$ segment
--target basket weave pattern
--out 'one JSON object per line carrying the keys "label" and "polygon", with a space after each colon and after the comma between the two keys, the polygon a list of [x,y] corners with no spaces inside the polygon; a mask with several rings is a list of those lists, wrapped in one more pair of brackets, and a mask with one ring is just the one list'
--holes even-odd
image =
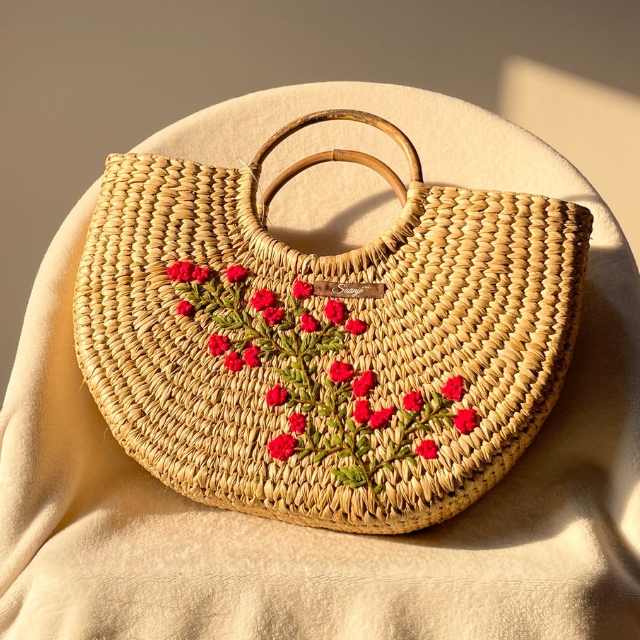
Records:
{"label": "basket weave pattern", "polygon": [[[89,387],[119,444],[151,473],[177,491],[199,502],[298,523],[364,533],[401,533],[444,521],[475,501],[504,476],[532,440],[557,399],[570,359],[577,328],[591,223],[590,212],[576,205],[540,196],[411,184],[399,223],[377,241],[341,256],[315,258],[301,254],[270,237],[257,220],[250,169],[226,169],[152,155],[110,155],[77,279],[73,310],[77,357]],[[349,282],[384,282],[385,298],[349,300],[347,307],[370,325],[365,338],[349,344],[347,357],[357,370],[375,370],[379,383],[371,399],[373,407],[400,406],[402,395],[412,389],[437,392],[449,377],[460,374],[469,384],[462,406],[476,408],[480,425],[468,436],[444,425],[432,435],[440,449],[437,460],[420,460],[415,468],[403,461],[379,471],[385,512],[380,511],[366,487],[357,489],[337,484],[329,470],[335,463],[271,459],[266,444],[282,429],[290,409],[267,410],[263,396],[280,380],[268,366],[231,373],[206,351],[213,324],[203,312],[187,319],[175,315],[176,296],[165,269],[176,260],[189,260],[220,272],[239,262],[252,272],[251,288],[270,288],[284,300],[297,279]],[[373,434],[374,446],[385,447],[394,427]],[[320,316],[324,299],[311,298],[306,306]],[[321,357],[318,369],[327,369],[331,358]]]}

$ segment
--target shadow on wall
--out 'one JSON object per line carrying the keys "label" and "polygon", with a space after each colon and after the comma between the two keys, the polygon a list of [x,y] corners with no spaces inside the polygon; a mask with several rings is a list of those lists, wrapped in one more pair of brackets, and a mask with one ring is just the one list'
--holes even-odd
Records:
{"label": "shadow on wall", "polygon": [[640,98],[630,94],[523,57],[508,57],[503,64],[498,95],[498,114],[535,134],[557,150],[576,166],[591,182],[611,209],[625,232],[637,261],[640,257],[640,207],[635,199],[633,191],[640,175]]}

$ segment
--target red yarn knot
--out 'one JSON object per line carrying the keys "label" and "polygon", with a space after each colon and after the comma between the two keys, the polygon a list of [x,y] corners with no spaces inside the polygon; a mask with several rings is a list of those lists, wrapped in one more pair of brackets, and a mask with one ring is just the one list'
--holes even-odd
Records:
{"label": "red yarn knot", "polygon": [[353,382],[353,393],[355,397],[365,397],[371,389],[375,386],[376,382],[375,374],[370,370],[362,373],[360,377]]}
{"label": "red yarn knot", "polygon": [[340,383],[348,381],[355,373],[353,368],[351,364],[344,362],[339,361],[335,361],[331,366],[329,371],[331,380],[335,383]]}
{"label": "red yarn knot", "polygon": [[302,434],[306,428],[307,425],[306,418],[302,413],[295,413],[288,418],[289,423],[291,431],[298,434]]}
{"label": "red yarn knot", "polygon": [[303,300],[308,299],[311,295],[313,291],[313,286],[309,283],[301,280],[297,280],[294,284],[293,289],[293,296],[299,300]]}
{"label": "red yarn knot", "polygon": [[368,324],[359,319],[352,319],[347,322],[345,326],[346,331],[347,331],[353,335],[362,335],[368,328]]}
{"label": "red yarn knot", "polygon": [[261,311],[274,306],[276,300],[274,292],[270,290],[266,289],[260,289],[255,293],[251,299],[251,304],[257,311]]}
{"label": "red yarn knot", "polygon": [[420,391],[412,391],[403,396],[403,405],[405,410],[415,412],[420,411],[424,405],[424,401]]}
{"label": "red yarn knot", "polygon": [[224,366],[228,369],[233,372],[237,372],[241,370],[243,366],[243,362],[238,352],[229,352],[225,358],[224,362]]}
{"label": "red yarn knot", "polygon": [[416,449],[416,453],[422,457],[426,459],[433,459],[437,458],[438,452],[438,448],[434,440],[423,440],[417,445]]}
{"label": "red yarn knot", "polygon": [[394,412],[394,408],[383,408],[373,413],[370,423],[371,428],[376,429],[386,426],[389,422]]}
{"label": "red yarn knot", "polygon": [[464,435],[471,433],[477,427],[477,417],[475,409],[459,409],[457,416],[453,417],[453,421],[454,425],[459,432]]}
{"label": "red yarn knot", "polygon": [[193,270],[192,278],[201,284],[208,280],[212,277],[211,269],[207,266],[200,267],[196,266]]}
{"label": "red yarn knot", "polygon": [[244,351],[243,357],[244,361],[249,367],[254,368],[260,366],[261,363],[259,358],[260,354],[260,349],[256,346],[251,346]]}
{"label": "red yarn knot", "polygon": [[372,414],[371,408],[368,400],[356,401],[355,408],[353,416],[357,423],[363,423],[367,421],[371,418]]}
{"label": "red yarn knot", "polygon": [[300,317],[300,326],[302,331],[308,333],[312,333],[318,330],[318,323],[315,318],[308,313],[307,312],[303,312]]}
{"label": "red yarn knot", "polygon": [[288,434],[281,434],[268,443],[268,449],[272,458],[283,461],[290,457],[294,453],[297,442],[296,438]]}
{"label": "red yarn knot", "polygon": [[266,393],[266,402],[268,406],[279,406],[283,405],[287,401],[288,393],[286,389],[277,384],[271,389]]}
{"label": "red yarn knot", "polygon": [[193,305],[187,301],[182,300],[177,304],[176,309],[176,314],[184,316],[190,316],[194,309]]}
{"label": "red yarn knot", "polygon": [[168,276],[172,281],[183,282],[187,282],[191,280],[193,275],[194,267],[192,263],[184,261],[177,261],[168,268],[166,272]]}
{"label": "red yarn knot", "polygon": [[328,300],[325,306],[325,314],[328,320],[336,324],[341,324],[345,321],[346,317],[346,309],[345,305],[341,302],[336,300]]}
{"label": "red yarn knot", "polygon": [[441,394],[447,398],[456,401],[460,401],[464,394],[464,379],[460,376],[456,376],[449,379],[441,390]]}
{"label": "red yarn knot", "polygon": [[227,268],[226,273],[227,280],[230,284],[244,280],[248,274],[248,272],[245,268],[240,265],[233,265]]}
{"label": "red yarn knot", "polygon": [[229,338],[225,336],[217,334],[215,334],[210,337],[209,341],[208,346],[210,353],[214,356],[218,356],[222,355],[229,349],[230,343]]}
{"label": "red yarn knot", "polygon": [[277,308],[269,307],[264,310],[263,314],[266,322],[269,326],[273,326],[281,323],[285,315],[285,311],[281,308]]}

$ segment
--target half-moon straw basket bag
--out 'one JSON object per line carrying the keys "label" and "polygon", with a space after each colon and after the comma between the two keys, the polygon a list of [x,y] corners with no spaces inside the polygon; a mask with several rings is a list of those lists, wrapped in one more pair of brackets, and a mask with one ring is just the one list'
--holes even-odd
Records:
{"label": "half-moon straw basket bag", "polygon": [[[75,285],[74,324],[77,358],[89,388],[114,435],[125,451],[165,484],[192,499],[214,506],[299,524],[372,534],[403,533],[444,521],[471,505],[501,479],[524,452],[557,400],[569,364],[578,327],[592,216],[579,205],[537,195],[424,185],[416,148],[397,127],[375,115],[349,110],[330,110],[304,116],[284,127],[262,146],[249,167],[226,168],[149,154],[116,154],[109,156]],[[270,236],[265,225],[269,202],[281,185],[310,165],[333,160],[357,162],[375,169],[387,179],[402,202],[401,214],[386,234],[358,249],[334,256],[304,255]],[[412,173],[408,189],[382,161],[360,152],[335,150],[303,158],[262,191],[257,188],[263,161],[282,139],[313,123],[339,119],[366,123],[387,132],[403,149]]]}

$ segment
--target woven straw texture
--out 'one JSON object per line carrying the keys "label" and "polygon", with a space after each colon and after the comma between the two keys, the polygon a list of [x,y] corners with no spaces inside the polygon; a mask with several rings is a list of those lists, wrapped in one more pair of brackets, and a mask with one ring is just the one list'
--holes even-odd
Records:
{"label": "woven straw texture", "polygon": [[[77,357],[88,386],[114,434],[127,453],[168,486],[190,498],[211,505],[296,523],[361,533],[403,533],[447,520],[474,502],[499,481],[526,449],[557,399],[570,359],[579,321],[580,300],[592,220],[589,211],[579,206],[541,196],[410,184],[407,202],[393,228],[374,242],[341,256],[305,256],[271,237],[258,220],[251,169],[222,169],[151,154],[110,155],[76,282],[74,320]],[[348,309],[368,324],[366,335],[348,344],[342,357],[360,371],[374,369],[379,383],[371,398],[372,407],[399,406],[408,390],[439,391],[450,376],[462,376],[469,386],[460,407],[475,407],[479,425],[467,435],[444,423],[431,434],[440,451],[437,459],[401,460],[377,472],[376,482],[384,485],[377,498],[368,487],[353,488],[339,483],[330,471],[336,460],[273,460],[266,444],[282,431],[290,408],[265,406],[265,392],[281,380],[269,365],[232,373],[208,353],[207,342],[214,329],[210,316],[198,311],[192,318],[175,316],[176,292],[165,271],[176,260],[188,260],[221,273],[232,264],[242,264],[250,271],[249,292],[266,287],[285,300],[296,279],[386,283],[385,298],[349,300]],[[371,456],[384,449],[394,434],[394,424],[373,434]],[[319,318],[326,300],[313,297],[304,303]],[[335,356],[320,356],[317,369],[327,369]]]}

